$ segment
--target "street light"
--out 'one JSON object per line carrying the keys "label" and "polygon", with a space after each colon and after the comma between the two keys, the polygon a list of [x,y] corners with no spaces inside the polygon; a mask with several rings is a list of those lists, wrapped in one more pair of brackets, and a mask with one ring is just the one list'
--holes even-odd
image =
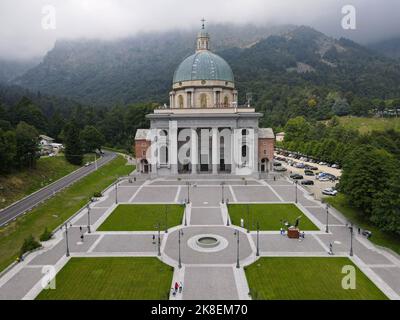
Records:
{"label": "street light", "polygon": [[298,182],[299,181],[295,180],[295,201],[296,205],[298,201],[297,190],[297,186]]}
{"label": "street light", "polygon": [[236,268],[240,268],[239,259],[239,232],[240,231],[236,230],[235,229],[234,234],[237,238],[237,259]]}
{"label": "street light", "polygon": [[349,228],[350,232],[350,254],[348,255],[353,256],[353,224],[352,222]]}
{"label": "street light", "polygon": [[87,207],[88,220],[87,225],[88,233],[92,233],[91,232],[90,224],[91,226],[90,219],[90,204],[88,204]]}
{"label": "street light", "polygon": [[183,230],[179,230],[178,235],[178,244],[179,252],[178,250],[179,255],[178,260],[178,267],[180,270],[182,266],[181,259],[181,236],[183,236],[184,235]]}
{"label": "street light", "polygon": [[165,233],[168,233],[168,219],[167,221],[168,215],[168,205],[166,205],[165,208]]}
{"label": "street light", "polygon": [[118,204],[118,183],[119,179],[118,178],[115,184],[115,204]]}
{"label": "street light", "polygon": [[66,237],[66,256],[69,257],[70,255],[69,247],[68,234],[68,225],[66,221],[65,225]]}
{"label": "street light", "polygon": [[249,210],[249,206],[248,204],[246,205],[247,211],[247,233],[250,233],[250,225]]}
{"label": "street light", "polygon": [[186,182],[187,188],[187,203],[190,203],[190,182]]}
{"label": "street light", "polygon": [[327,202],[326,207],[326,227],[325,232],[328,233],[329,233],[329,205]]}
{"label": "street light", "polygon": [[187,226],[187,207],[186,203],[182,204],[184,205],[184,225]]}
{"label": "street light", "polygon": [[225,182],[222,182],[221,185],[221,202],[223,205],[224,201],[224,188]]}
{"label": "street light", "polygon": [[156,226],[156,227],[158,230],[157,248],[158,252],[158,256],[161,256],[160,247],[161,243],[160,236],[160,230],[161,226],[159,221]]}
{"label": "street light", "polygon": [[257,220],[257,239],[256,243],[257,245],[256,256],[259,256],[260,255],[259,250],[259,223]]}

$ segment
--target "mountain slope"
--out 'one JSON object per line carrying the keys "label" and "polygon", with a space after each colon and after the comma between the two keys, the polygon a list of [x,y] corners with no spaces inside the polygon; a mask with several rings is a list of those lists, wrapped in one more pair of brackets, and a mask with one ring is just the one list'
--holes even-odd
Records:
{"label": "mountain slope", "polygon": [[400,37],[398,38],[390,39],[382,41],[368,45],[369,48],[390,58],[399,59],[400,57]]}
{"label": "mountain slope", "polygon": [[[113,41],[86,40],[57,42],[53,50],[48,53],[41,64],[31,70],[17,80],[17,84],[31,89],[58,95],[71,97],[83,102],[104,105],[142,101],[167,101],[174,70],[184,57],[192,53],[195,41],[195,32],[181,31],[177,32],[142,34],[131,38]],[[215,50],[234,46],[239,47],[245,47],[273,34],[293,29],[291,26],[275,27],[260,27],[248,26],[219,25],[211,26],[212,46]]]}
{"label": "mountain slope", "polygon": [[[300,90],[305,87],[322,88],[329,91],[349,92],[360,97],[377,98],[389,98],[398,96],[400,91],[400,65],[394,61],[381,56],[349,40],[343,39],[336,40],[308,27],[284,27],[280,29],[258,29],[251,26],[239,28],[215,27],[210,29],[213,50],[229,61],[234,72],[242,103],[246,91],[254,92],[254,102],[262,101],[261,96],[273,88],[277,94],[286,88],[296,88]],[[41,64],[34,68],[18,79],[18,84],[36,90],[56,95],[71,97],[83,102],[104,105],[145,101],[167,102],[173,73],[178,64],[188,55],[194,51],[194,42],[195,34],[191,32],[169,32],[162,34],[147,34],[128,39],[108,42],[94,40],[66,41],[58,42],[53,50],[49,52]]]}

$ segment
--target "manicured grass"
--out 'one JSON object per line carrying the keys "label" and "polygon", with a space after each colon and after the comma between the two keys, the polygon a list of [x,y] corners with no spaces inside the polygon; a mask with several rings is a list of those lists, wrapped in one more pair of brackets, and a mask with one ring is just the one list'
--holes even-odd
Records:
{"label": "manicured grass", "polygon": [[[258,260],[253,264],[245,268],[245,272],[253,299],[268,300],[363,300],[369,299],[374,300],[388,299],[348,258],[339,257],[265,257]],[[350,289],[346,290],[342,288],[342,280],[348,273],[342,273],[342,268],[347,265],[351,265],[355,267],[356,273],[356,289]]]}
{"label": "manicured grass", "polygon": [[294,224],[297,217],[302,216],[300,220],[299,226],[301,230],[319,230],[297,206],[293,204],[229,204],[228,209],[231,220],[234,225],[240,226],[240,221],[243,217],[245,229],[247,226],[247,208],[248,206],[250,225],[250,230],[256,230],[256,223],[259,222],[260,230],[273,231],[279,230],[283,225],[282,221],[287,221]]}
{"label": "manicured grass", "polygon": [[349,128],[357,130],[361,133],[367,133],[373,131],[383,131],[389,129],[393,129],[400,132],[400,118],[377,118],[355,117],[340,117],[340,124],[347,128]]}
{"label": "manicured grass", "polygon": [[356,209],[352,208],[347,200],[345,195],[339,193],[336,197],[325,197],[324,201],[330,204],[344,215],[349,221],[359,226],[363,229],[366,229],[371,231],[373,235],[369,240],[374,243],[381,246],[386,247],[391,249],[400,255],[400,237],[390,233],[384,232],[380,230],[374,225],[362,216],[362,213]]}
{"label": "manicured grass", "polygon": [[181,224],[182,222],[184,207],[180,205],[162,205],[158,204],[154,205],[150,204],[123,204],[118,206],[97,230],[99,231],[147,231],[156,230],[157,223],[160,223],[161,229],[165,229],[166,223],[169,228]]}
{"label": "manicured grass", "polygon": [[63,156],[57,156],[55,157],[43,157],[38,160],[35,168],[22,170],[5,175],[0,175],[0,208],[4,208],[13,203],[51,183],[79,168],[80,167],[68,163]]}
{"label": "manicured grass", "polygon": [[2,270],[15,260],[19,253],[20,248],[25,238],[32,234],[37,240],[47,226],[50,231],[58,226],[80,209],[89,199],[95,191],[101,191],[116,180],[117,177],[126,175],[134,170],[134,166],[127,166],[125,161],[122,157],[118,157],[109,163],[62,191],[58,193],[53,197],[27,214],[18,218],[16,221],[11,223],[7,226],[0,228],[0,270]]}
{"label": "manicured grass", "polygon": [[172,281],[173,272],[173,268],[163,263],[156,258],[142,257],[138,258],[126,257],[115,257],[111,258],[72,258],[56,276],[56,290],[43,290],[37,297],[38,300],[121,300],[164,300],[168,299]]}

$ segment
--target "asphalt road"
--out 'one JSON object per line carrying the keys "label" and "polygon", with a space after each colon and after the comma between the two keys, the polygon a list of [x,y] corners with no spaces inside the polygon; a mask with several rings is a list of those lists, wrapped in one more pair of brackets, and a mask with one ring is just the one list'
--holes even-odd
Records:
{"label": "asphalt road", "polygon": [[[79,180],[90,173],[96,170],[95,164],[94,163],[86,167],[82,167],[74,172],[62,178],[32,194],[26,197],[4,209],[0,211],[0,227],[7,223],[13,220],[27,211],[31,209],[42,202],[46,200],[56,193],[62,189]],[[100,167],[115,158],[117,154],[107,151],[105,151],[103,156],[97,162],[97,167]]]}

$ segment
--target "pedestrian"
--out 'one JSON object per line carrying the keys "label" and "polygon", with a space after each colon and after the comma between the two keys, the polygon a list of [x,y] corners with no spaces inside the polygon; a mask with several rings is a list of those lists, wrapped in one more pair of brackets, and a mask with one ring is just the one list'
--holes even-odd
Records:
{"label": "pedestrian", "polygon": [[283,235],[284,231],[284,230],[281,226],[280,231],[280,235]]}
{"label": "pedestrian", "polygon": [[303,230],[302,234],[302,238],[305,239],[305,232]]}
{"label": "pedestrian", "polygon": [[361,230],[359,226],[358,229],[358,234],[361,234]]}
{"label": "pedestrian", "polygon": [[80,231],[82,234],[82,226],[80,226]]}
{"label": "pedestrian", "polygon": [[172,291],[172,295],[175,297],[176,296],[176,292],[174,288],[171,288]]}
{"label": "pedestrian", "polygon": [[276,177],[274,175],[273,180],[276,181]]}
{"label": "pedestrian", "polygon": [[333,246],[331,242],[329,245],[329,255],[333,255]]}
{"label": "pedestrian", "polygon": [[175,292],[178,292],[179,286],[178,282],[175,282]]}
{"label": "pedestrian", "polygon": [[179,293],[182,293],[183,287],[182,281],[181,283],[180,281],[179,288]]}
{"label": "pedestrian", "polygon": [[153,233],[152,238],[152,243],[155,244],[155,236]]}
{"label": "pedestrian", "polygon": [[82,233],[80,237],[81,238],[81,242],[85,241],[84,240],[84,235]]}

